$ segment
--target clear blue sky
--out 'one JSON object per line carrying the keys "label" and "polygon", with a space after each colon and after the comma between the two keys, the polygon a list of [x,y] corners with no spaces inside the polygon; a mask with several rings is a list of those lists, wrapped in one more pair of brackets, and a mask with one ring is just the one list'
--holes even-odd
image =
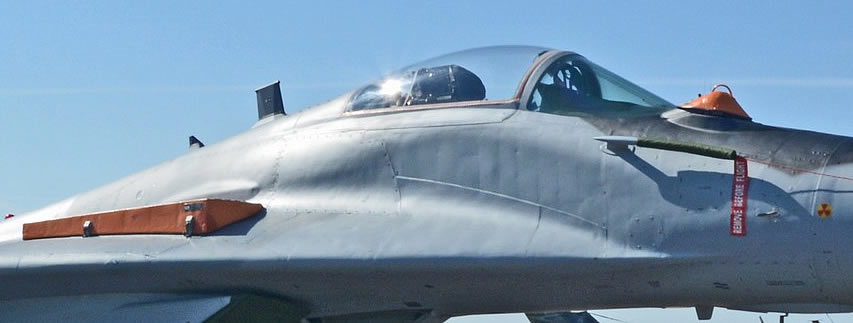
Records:
{"label": "clear blue sky", "polygon": [[[466,48],[502,44],[526,44],[574,50],[671,101],[683,103],[718,82],[730,84],[736,97],[757,122],[853,136],[853,26],[851,2],[754,1],[745,6],[739,1],[660,1],[656,3],[588,1],[519,2],[483,1],[344,1],[337,3],[323,1],[247,3],[243,1],[1,1],[0,6],[0,213],[20,213],[101,185],[186,152],[188,136],[194,134],[210,145],[250,127],[257,117],[253,89],[280,78],[287,110],[292,112],[329,99],[393,69],[426,58]],[[655,322],[655,315],[617,312],[627,322]],[[668,311],[677,315],[676,321],[693,320],[689,311]],[[756,315],[746,315],[742,322],[758,322]]]}

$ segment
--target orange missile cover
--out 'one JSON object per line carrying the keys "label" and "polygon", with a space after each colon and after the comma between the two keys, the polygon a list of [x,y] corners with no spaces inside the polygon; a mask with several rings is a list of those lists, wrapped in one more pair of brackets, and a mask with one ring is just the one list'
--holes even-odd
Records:
{"label": "orange missile cover", "polygon": [[192,216],[192,234],[201,235],[214,232],[224,227],[257,214],[263,209],[262,205],[240,201],[213,199],[203,199],[152,206],[90,214],[31,223],[23,224],[23,240],[47,238],[78,236],[84,236],[84,223],[90,221],[89,235],[158,234],[187,234],[187,216]]}
{"label": "orange missile cover", "polygon": [[[750,120],[751,118],[738,103],[733,96],[730,88],[723,84],[717,84],[712,88],[711,92],[694,99],[682,105],[681,108],[688,110],[703,110],[712,114],[728,115]],[[728,93],[716,90],[721,87],[727,88]]]}

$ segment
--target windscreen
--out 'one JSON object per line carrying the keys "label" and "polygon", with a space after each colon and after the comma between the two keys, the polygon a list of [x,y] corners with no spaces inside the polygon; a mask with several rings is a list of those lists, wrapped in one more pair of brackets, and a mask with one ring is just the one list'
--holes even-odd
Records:
{"label": "windscreen", "polygon": [[674,107],[674,105],[652,93],[599,66],[576,54],[570,54],[556,60],[548,66],[538,80],[527,106],[528,110],[557,114],[574,115],[623,116],[659,113]]}

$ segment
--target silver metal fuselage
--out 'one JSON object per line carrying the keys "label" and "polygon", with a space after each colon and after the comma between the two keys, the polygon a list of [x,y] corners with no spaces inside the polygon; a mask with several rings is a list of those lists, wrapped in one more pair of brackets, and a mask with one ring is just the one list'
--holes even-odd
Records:
{"label": "silver metal fuselage", "polygon": [[[426,308],[442,315],[631,307],[661,307],[710,305],[761,311],[832,312],[853,310],[853,251],[853,181],[820,174],[853,174],[853,138],[778,128],[675,110],[656,116],[620,119],[553,115],[517,109],[517,100],[484,106],[346,113],[343,98],[291,116],[270,118],[244,134],[201,149],[94,190],[9,221],[0,226],[0,290],[0,299],[111,293],[145,293],[230,294],[246,292],[278,295],[306,304],[313,316]],[[205,237],[158,235],[110,236],[20,241],[20,223],[197,198],[225,198],[262,203],[266,213]],[[592,138],[605,135],[647,136],[725,146],[767,162],[795,166],[799,171],[751,162],[746,237],[728,234],[733,162],[676,152],[642,148],[612,153]],[[830,202],[835,212],[825,220],[814,215],[818,204]]]}

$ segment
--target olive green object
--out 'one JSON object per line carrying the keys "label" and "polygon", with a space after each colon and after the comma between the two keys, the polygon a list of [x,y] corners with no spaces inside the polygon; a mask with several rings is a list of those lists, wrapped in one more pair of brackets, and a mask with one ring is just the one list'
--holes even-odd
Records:
{"label": "olive green object", "polygon": [[735,150],[724,148],[690,143],[680,142],[654,138],[638,138],[637,142],[637,146],[664,150],[675,151],[693,154],[722,159],[733,160],[737,155]]}

